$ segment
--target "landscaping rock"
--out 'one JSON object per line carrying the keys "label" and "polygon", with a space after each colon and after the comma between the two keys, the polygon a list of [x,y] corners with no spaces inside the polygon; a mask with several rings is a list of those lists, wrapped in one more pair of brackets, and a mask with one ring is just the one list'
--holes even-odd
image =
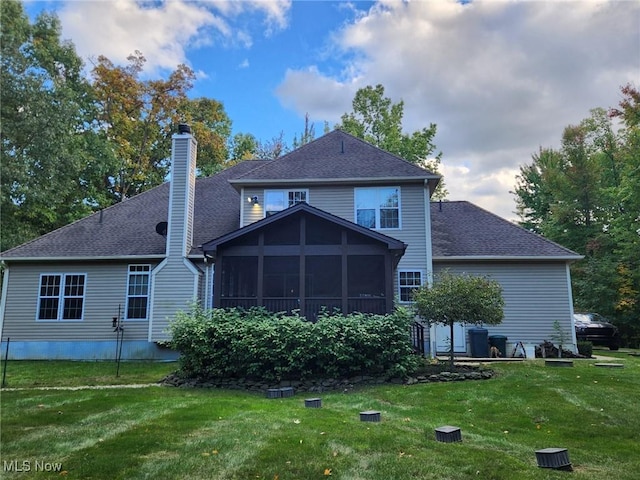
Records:
{"label": "landscaping rock", "polygon": [[183,378],[177,372],[169,375],[162,380],[161,384],[168,386],[184,388],[217,388],[235,390],[245,390],[265,394],[270,389],[278,389],[290,387],[294,387],[296,392],[320,393],[330,391],[341,391],[347,393],[360,386],[386,384],[384,383],[411,385],[423,383],[474,380],[485,380],[493,377],[493,371],[471,366],[456,366],[454,372],[446,370],[447,366],[437,365],[418,375],[403,379],[399,377],[391,377],[359,376],[346,379],[321,379],[287,380],[271,384],[266,383],[261,379],[253,380],[248,378],[236,379],[223,378],[215,379],[210,378],[204,379]]}

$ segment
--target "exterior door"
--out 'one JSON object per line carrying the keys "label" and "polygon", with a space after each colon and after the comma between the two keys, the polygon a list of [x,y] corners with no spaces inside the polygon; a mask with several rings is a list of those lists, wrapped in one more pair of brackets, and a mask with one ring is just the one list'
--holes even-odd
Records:
{"label": "exterior door", "polygon": [[[437,353],[448,353],[450,348],[450,326],[435,325],[436,349]],[[460,323],[454,323],[454,353],[466,353],[466,329],[464,324]]]}

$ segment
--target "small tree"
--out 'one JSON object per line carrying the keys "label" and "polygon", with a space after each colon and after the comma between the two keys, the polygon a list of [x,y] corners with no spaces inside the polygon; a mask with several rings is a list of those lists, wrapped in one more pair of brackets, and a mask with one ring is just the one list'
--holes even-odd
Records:
{"label": "small tree", "polygon": [[418,314],[430,323],[446,325],[450,326],[450,363],[452,368],[454,363],[454,323],[486,324],[493,325],[501,323],[504,316],[503,310],[504,304],[501,285],[496,281],[482,276],[474,276],[466,274],[457,275],[446,271],[438,276],[432,287],[424,286],[414,292],[415,307]]}

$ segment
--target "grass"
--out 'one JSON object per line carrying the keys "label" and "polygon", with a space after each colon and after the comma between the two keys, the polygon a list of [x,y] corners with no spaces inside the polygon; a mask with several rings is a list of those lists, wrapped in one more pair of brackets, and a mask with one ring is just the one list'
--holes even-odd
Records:
{"label": "grass", "polygon": [[[176,367],[171,364],[121,364],[121,377],[115,380],[115,364],[67,362],[8,362],[7,385],[25,390],[2,390],[1,439],[3,478],[136,479],[312,479],[331,478],[355,480],[452,479],[598,479],[635,480],[640,470],[640,398],[640,359],[621,351],[610,355],[625,366],[621,369],[596,368],[593,360],[575,360],[573,368],[545,367],[543,360],[493,365],[498,375],[492,380],[410,385],[379,385],[346,393],[322,393],[322,409],[304,408],[304,399],[318,394],[299,394],[291,398],[272,400],[247,392],[160,387],[103,389],[43,390],[33,387],[112,383],[137,384],[157,380]],[[573,473],[538,468],[534,450],[549,447],[568,447]],[[435,442],[434,428],[444,425],[460,426],[463,439],[460,443]],[[381,423],[359,422],[359,411],[380,410]],[[16,472],[16,466],[28,466],[30,471]],[[610,356],[606,350],[594,353]],[[48,465],[53,472],[41,471]]]}

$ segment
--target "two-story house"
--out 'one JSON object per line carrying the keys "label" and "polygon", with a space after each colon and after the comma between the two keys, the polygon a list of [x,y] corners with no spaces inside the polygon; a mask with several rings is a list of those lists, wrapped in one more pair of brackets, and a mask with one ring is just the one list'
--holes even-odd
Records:
{"label": "two-story house", "polygon": [[[443,269],[492,276],[504,285],[505,321],[489,331],[505,335],[513,342],[538,343],[554,335],[553,324],[557,319],[568,335],[573,335],[569,263],[581,257],[573,252],[529,232],[467,202],[430,202],[440,177],[337,129],[273,161],[245,161],[211,177],[195,179],[196,141],[186,125],[173,137],[171,181],[1,254],[5,269],[0,313],[3,343],[10,339],[9,358],[49,358],[102,359],[114,358],[113,316],[123,320],[123,358],[164,358],[174,354],[158,345],[167,338],[167,328],[177,311],[186,310],[195,300],[207,307],[262,306],[273,311],[298,311],[312,322],[322,308],[351,312],[387,313],[398,303],[410,303],[413,289],[431,282],[434,274]],[[429,331],[431,351],[445,348],[446,340],[435,326]],[[456,352],[468,352],[464,325],[458,326]]]}

